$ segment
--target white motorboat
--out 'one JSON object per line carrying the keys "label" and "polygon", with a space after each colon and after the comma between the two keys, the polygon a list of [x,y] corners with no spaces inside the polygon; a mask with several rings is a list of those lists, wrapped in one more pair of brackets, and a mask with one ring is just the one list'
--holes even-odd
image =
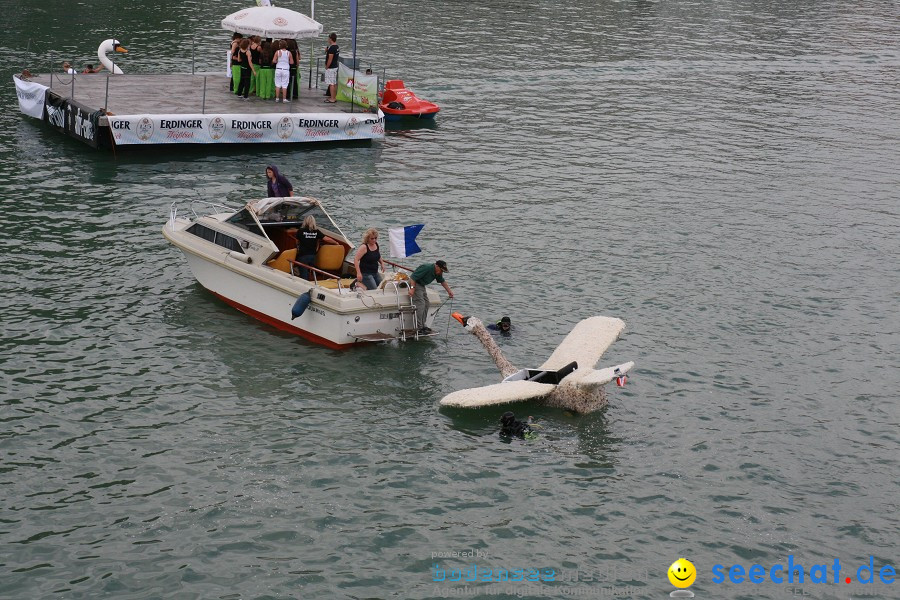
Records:
{"label": "white motorboat", "polygon": [[[354,246],[315,198],[292,197],[254,200],[239,209],[198,201],[190,202],[188,214],[179,213],[178,201],[173,202],[169,220],[163,228],[164,237],[183,252],[195,277],[202,286],[235,308],[270,325],[332,348],[344,348],[358,343],[419,338],[421,328],[430,327],[440,306],[440,299],[436,291],[428,289],[430,307],[425,323],[418,323],[408,286],[407,268],[386,260],[395,271],[386,275],[380,287],[373,290],[355,289]],[[295,233],[307,215],[315,216],[319,230],[339,244],[321,244],[313,266],[297,262]],[[300,266],[307,270],[309,279],[300,277]],[[294,319],[292,312],[304,307],[302,314]]]}

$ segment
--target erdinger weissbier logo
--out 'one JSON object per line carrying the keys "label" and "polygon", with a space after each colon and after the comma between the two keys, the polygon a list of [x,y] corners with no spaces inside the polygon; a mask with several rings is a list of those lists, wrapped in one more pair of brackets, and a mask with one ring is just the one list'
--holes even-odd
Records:
{"label": "erdinger weissbier logo", "polygon": [[294,126],[293,121],[290,117],[285,116],[281,118],[276,127],[276,132],[279,138],[286,140],[292,136]]}
{"label": "erdinger weissbier logo", "polygon": [[359,127],[359,120],[355,117],[351,117],[348,121],[344,128],[346,135],[351,137],[356,135],[358,131]]}
{"label": "erdinger weissbier logo", "polygon": [[153,136],[154,130],[154,125],[152,120],[147,117],[142,117],[138,122],[136,126],[136,134],[138,138],[143,141],[149,140]]}
{"label": "erdinger weissbier logo", "polygon": [[287,19],[283,17],[279,16],[280,17],[277,17],[272,21],[274,25],[282,27],[286,26],[288,23]]}
{"label": "erdinger weissbier logo", "polygon": [[[670,583],[677,588],[687,588],[694,583],[697,573],[696,569],[692,563],[684,558],[680,558],[671,564],[667,572]],[[690,598],[694,597],[694,593],[686,589],[680,589],[670,593],[670,597],[677,598]]]}
{"label": "erdinger weissbier logo", "polygon": [[226,128],[226,123],[222,117],[217,116],[210,119],[208,126],[208,132],[212,140],[219,140],[224,136]]}

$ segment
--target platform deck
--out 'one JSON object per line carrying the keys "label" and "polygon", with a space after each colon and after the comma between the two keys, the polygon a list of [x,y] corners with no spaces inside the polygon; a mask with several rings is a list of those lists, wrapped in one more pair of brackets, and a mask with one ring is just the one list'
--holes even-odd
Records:
{"label": "platform deck", "polygon": [[384,139],[384,115],[347,102],[325,103],[324,89],[304,87],[305,79],[301,79],[298,98],[288,102],[275,102],[274,98],[264,100],[254,96],[244,99],[231,92],[228,78],[220,74],[82,74],[72,75],[55,73],[38,75],[16,80],[20,109],[29,116],[38,117],[32,104],[38,92],[45,103],[41,118],[60,131],[93,147],[146,146],[165,144],[219,144],[353,142]]}
{"label": "platform deck", "polygon": [[[100,73],[74,75],[74,85],[70,74],[53,74],[52,78],[46,74],[32,76],[30,80],[50,87],[53,92],[96,110],[104,107],[114,115],[171,114],[210,114],[333,113],[350,112],[350,104],[345,102],[325,103],[324,88],[308,88],[308,82],[303,78],[300,83],[300,98],[288,103],[277,103],[272,99],[265,100],[252,96],[246,101],[232,93],[229,86],[231,80],[222,75],[184,74],[147,75],[138,74],[110,75]],[[362,110],[357,106],[354,111],[358,113]]]}

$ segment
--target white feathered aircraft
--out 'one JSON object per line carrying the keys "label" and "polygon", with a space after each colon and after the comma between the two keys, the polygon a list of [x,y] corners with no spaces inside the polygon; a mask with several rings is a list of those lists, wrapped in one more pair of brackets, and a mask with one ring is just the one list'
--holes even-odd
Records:
{"label": "white feathered aircraft", "polygon": [[586,414],[605,405],[605,396],[602,386],[616,378],[619,385],[624,385],[625,375],[635,364],[630,362],[597,370],[593,368],[608,347],[616,340],[626,324],[621,319],[601,316],[590,317],[579,322],[558,346],[548,359],[538,369],[517,369],[505,358],[491,335],[480,320],[474,317],[465,317],[459,313],[452,313],[454,317],[479,339],[494,361],[504,378],[501,383],[475,388],[465,389],[450,393],[439,402],[444,407],[475,408],[545,398],[547,404]]}

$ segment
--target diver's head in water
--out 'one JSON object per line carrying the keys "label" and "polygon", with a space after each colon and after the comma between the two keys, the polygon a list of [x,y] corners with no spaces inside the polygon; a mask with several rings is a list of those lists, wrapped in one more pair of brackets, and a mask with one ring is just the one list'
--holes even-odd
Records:
{"label": "diver's head in water", "polygon": [[502,415],[500,420],[501,424],[501,429],[500,434],[504,436],[524,438],[532,431],[531,427],[525,422],[517,420],[513,412],[507,411]]}

